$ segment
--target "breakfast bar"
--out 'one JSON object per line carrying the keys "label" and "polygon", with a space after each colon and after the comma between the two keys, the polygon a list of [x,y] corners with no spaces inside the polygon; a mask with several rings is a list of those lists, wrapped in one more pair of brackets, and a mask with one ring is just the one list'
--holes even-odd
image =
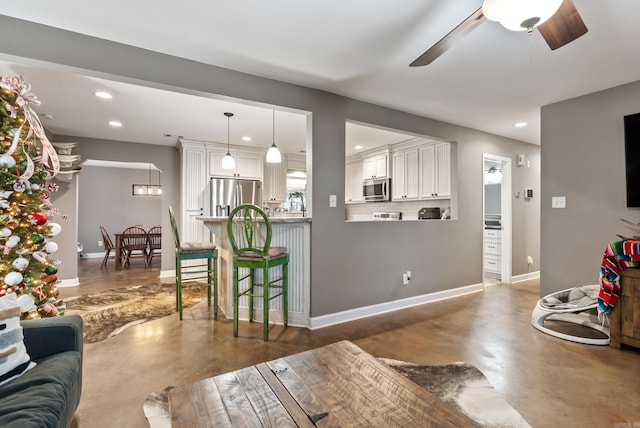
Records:
{"label": "breakfast bar", "polygon": [[[270,217],[273,232],[271,246],[282,246],[287,248],[289,253],[289,304],[288,324],[294,326],[309,327],[310,299],[310,237],[311,217]],[[203,222],[211,232],[213,241],[218,248],[219,256],[219,273],[218,277],[219,299],[220,308],[228,318],[233,318],[233,252],[228,238],[226,226],[227,216],[203,216],[196,218]],[[271,304],[269,317],[271,322],[282,323],[282,308],[280,299],[275,299]],[[239,319],[248,320],[248,304],[246,297],[240,299],[239,312]],[[258,322],[262,320],[261,312],[262,304],[259,298],[255,300],[255,318]]]}

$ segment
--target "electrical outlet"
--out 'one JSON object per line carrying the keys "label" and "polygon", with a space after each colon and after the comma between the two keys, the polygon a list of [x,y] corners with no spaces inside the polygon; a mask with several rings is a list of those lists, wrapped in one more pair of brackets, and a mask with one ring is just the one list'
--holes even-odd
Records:
{"label": "electrical outlet", "polygon": [[532,265],[533,264],[533,260],[532,256],[527,256],[527,261],[528,265]]}
{"label": "electrical outlet", "polygon": [[101,247],[103,247],[103,241],[101,240],[98,241],[98,246]]}
{"label": "electrical outlet", "polygon": [[409,271],[405,271],[402,276],[403,280],[403,285],[408,285],[411,278],[411,272]]}

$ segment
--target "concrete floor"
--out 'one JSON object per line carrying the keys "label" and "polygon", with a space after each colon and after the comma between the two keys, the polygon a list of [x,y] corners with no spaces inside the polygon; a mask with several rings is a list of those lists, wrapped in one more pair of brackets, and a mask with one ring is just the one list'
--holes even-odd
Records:
{"label": "concrete floor", "polygon": [[[204,302],[186,310],[182,322],[176,314],[133,327],[119,335],[99,343],[85,345],[82,399],[72,427],[148,427],[142,409],[143,402],[149,393],[173,385],[183,384],[345,339],[350,340],[373,355],[424,364],[443,364],[460,360],[475,365],[482,371],[499,394],[508,402],[534,427],[640,427],[640,352],[629,349],[617,350],[603,346],[584,345],[561,340],[544,334],[530,326],[530,316],[539,294],[539,281],[534,280],[511,285],[499,285],[488,288],[485,292],[433,303],[314,331],[298,328],[271,327],[271,343],[261,341],[261,324],[240,323],[240,337],[233,338],[231,321],[224,318],[213,322],[211,309]],[[111,260],[106,272],[100,272],[100,259],[80,261],[80,287],[61,288],[61,297],[68,297],[86,292],[158,281],[158,268],[143,268],[142,261],[121,272],[114,272]]]}

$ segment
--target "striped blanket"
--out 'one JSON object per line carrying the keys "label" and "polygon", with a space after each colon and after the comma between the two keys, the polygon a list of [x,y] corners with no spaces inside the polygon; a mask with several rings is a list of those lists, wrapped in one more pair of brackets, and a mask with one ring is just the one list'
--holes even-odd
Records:
{"label": "striped blanket", "polygon": [[612,242],[607,247],[604,254],[600,270],[600,288],[598,300],[598,307],[600,314],[609,314],[614,307],[620,295],[620,273],[627,268],[636,268],[640,267],[640,241],[634,240],[625,240]]}

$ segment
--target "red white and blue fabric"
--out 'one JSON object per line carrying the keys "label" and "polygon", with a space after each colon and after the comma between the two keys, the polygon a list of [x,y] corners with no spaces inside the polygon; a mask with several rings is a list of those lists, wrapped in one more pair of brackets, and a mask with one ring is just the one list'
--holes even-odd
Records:
{"label": "red white and blue fabric", "polygon": [[607,247],[604,254],[600,270],[600,288],[598,300],[598,309],[601,314],[607,314],[611,312],[615,305],[620,295],[620,273],[627,268],[636,268],[640,267],[640,241],[634,240],[619,241],[611,242]]}

